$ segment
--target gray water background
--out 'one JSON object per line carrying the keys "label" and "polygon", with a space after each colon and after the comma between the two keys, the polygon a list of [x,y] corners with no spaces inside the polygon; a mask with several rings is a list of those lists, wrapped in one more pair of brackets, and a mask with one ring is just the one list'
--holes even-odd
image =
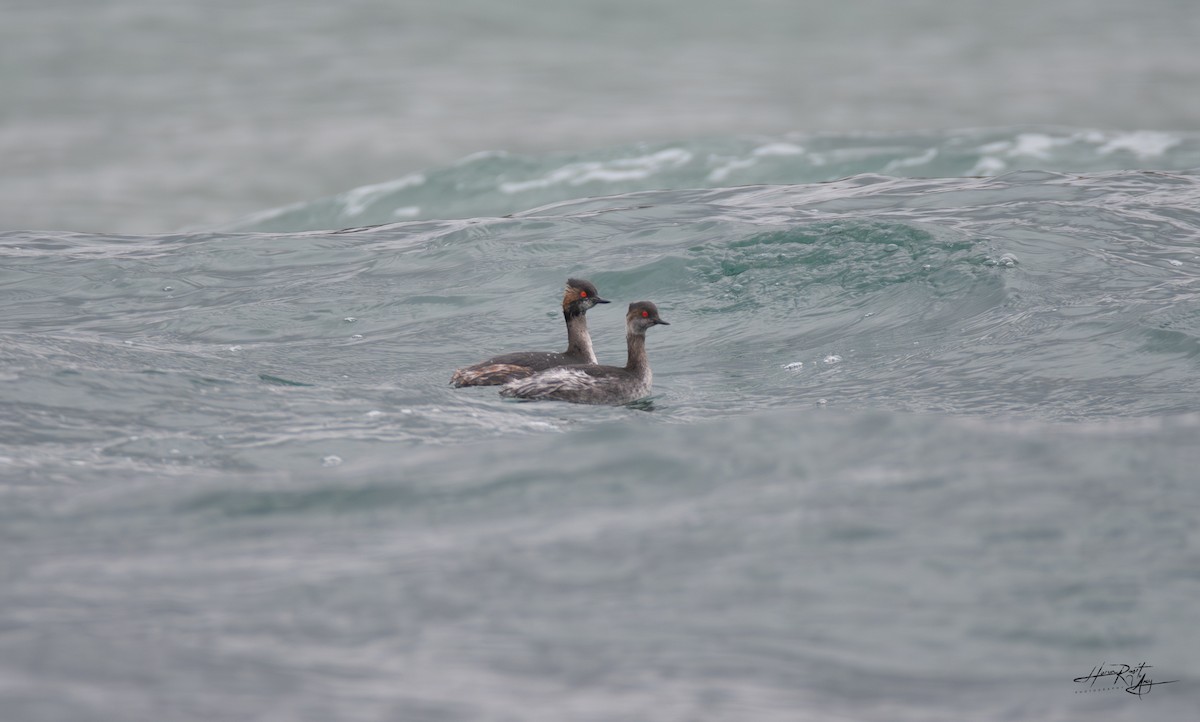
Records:
{"label": "gray water background", "polygon": [[[0,27],[0,459],[0,708],[3,720],[1101,720],[1190,719],[1200,706],[1200,527],[1197,522],[1198,182],[1196,11],[1185,2],[529,5],[132,2],[58,4],[10,1]],[[672,324],[651,338],[656,397],[629,409],[502,403],[491,390],[448,389],[449,370],[494,352],[561,344],[557,295],[566,275],[588,275],[614,300],[655,299]],[[1143,699],[1073,683],[1099,663],[1148,662],[1163,685]],[[601,360],[621,360],[620,305],[590,315]]]}
{"label": "gray water background", "polygon": [[265,208],[309,200],[447,164],[475,152],[497,150],[534,154],[588,151],[632,143],[794,132],[898,131],[1033,124],[1116,130],[1195,130],[1200,116],[1200,14],[1190,0],[916,1],[857,0],[845,3],[628,1],[604,3],[352,0],[344,3],[205,0],[5,1],[0,39],[0,228],[152,233],[224,223]]}

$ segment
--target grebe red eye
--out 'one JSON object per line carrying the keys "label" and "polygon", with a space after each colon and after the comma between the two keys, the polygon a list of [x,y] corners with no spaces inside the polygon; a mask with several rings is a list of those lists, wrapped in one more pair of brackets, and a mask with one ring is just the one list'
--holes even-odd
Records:
{"label": "grebe red eye", "polygon": [[643,310],[640,315],[644,318],[648,318],[650,316],[649,315],[648,311]]}
{"label": "grebe red eye", "polygon": [[580,297],[583,298],[587,298],[588,295],[586,291],[580,291]]}

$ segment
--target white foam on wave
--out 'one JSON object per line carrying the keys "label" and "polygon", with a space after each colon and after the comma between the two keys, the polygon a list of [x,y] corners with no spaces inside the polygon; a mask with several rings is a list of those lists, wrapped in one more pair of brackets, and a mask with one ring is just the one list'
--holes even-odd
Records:
{"label": "white foam on wave", "polygon": [[996,175],[1006,170],[1008,166],[1004,160],[993,156],[982,156],[977,163],[965,174],[969,176],[985,176]]}
{"label": "white foam on wave", "polygon": [[1049,159],[1050,151],[1057,147],[1071,143],[1073,139],[1069,137],[1055,137],[1042,133],[1022,133],[1017,136],[1013,145],[1006,153],[1011,157],[1020,156],[1031,157],[1039,159]]}
{"label": "white foam on wave", "polygon": [[1049,159],[1054,148],[1069,144],[1077,140],[1077,136],[1056,137],[1043,133],[1027,132],[1018,134],[1013,140],[995,141],[981,145],[977,149],[981,156],[976,164],[965,174],[971,176],[985,176],[996,175],[1010,168],[1008,159],[1020,158]]}
{"label": "white foam on wave", "polygon": [[1102,155],[1107,155],[1120,151],[1130,151],[1140,159],[1146,159],[1163,155],[1166,151],[1181,143],[1182,139],[1165,132],[1142,130],[1122,133],[1112,138],[1096,151]]}
{"label": "white foam on wave", "polygon": [[532,180],[500,183],[499,188],[504,193],[512,194],[559,185],[578,186],[592,181],[615,182],[644,179],[664,170],[680,167],[693,159],[692,152],[679,148],[672,148],[643,156],[605,161],[594,161],[570,163]]}
{"label": "white foam on wave", "polygon": [[392,180],[376,184],[367,185],[355,188],[340,195],[339,199],[342,204],[344,214],[351,216],[357,216],[367,209],[372,202],[390,193],[410,187],[424,184],[426,180],[425,174],[415,173]]}
{"label": "white foam on wave", "polygon": [[509,152],[501,150],[486,150],[470,154],[460,159],[453,166],[460,167],[481,161],[493,159],[505,159],[512,156]]}
{"label": "white foam on wave", "polygon": [[981,145],[977,149],[981,157],[967,175],[995,175],[1008,169],[1011,159],[1022,158],[1032,158],[1040,161],[1051,160],[1054,149],[1078,143],[1085,143],[1097,146],[1095,153],[1104,156],[1119,152],[1133,153],[1140,161],[1158,157],[1183,142],[1181,138],[1166,132],[1145,130],[1111,133],[1095,130],[1085,130],[1060,136],[1034,132],[1019,133],[1013,140],[1000,140]]}
{"label": "white foam on wave", "polygon": [[728,159],[723,165],[716,168],[708,174],[707,180],[714,183],[722,182],[727,179],[730,174],[735,171],[751,167],[757,164],[757,160],[753,158],[747,158],[745,159]]}
{"label": "white foam on wave", "polygon": [[925,165],[933,161],[939,154],[938,148],[932,147],[921,154],[891,161],[884,167],[883,173],[887,174],[895,170],[917,166]]}
{"label": "white foam on wave", "polygon": [[804,147],[792,143],[780,142],[775,143],[771,143],[760,146],[753,151],[752,155],[759,157],[776,156],[791,156],[803,154],[806,151]]}
{"label": "white foam on wave", "polygon": [[752,150],[749,157],[737,157],[710,155],[709,162],[714,164],[721,162],[707,176],[708,182],[717,183],[725,181],[733,172],[756,166],[761,158],[776,157],[789,157],[804,154],[806,151],[804,147],[789,142],[774,142],[759,146]]}
{"label": "white foam on wave", "polygon": [[308,201],[302,201],[257,212],[245,217],[237,222],[236,226],[240,228],[248,227],[277,220],[288,215],[288,214],[301,211],[308,206]]}

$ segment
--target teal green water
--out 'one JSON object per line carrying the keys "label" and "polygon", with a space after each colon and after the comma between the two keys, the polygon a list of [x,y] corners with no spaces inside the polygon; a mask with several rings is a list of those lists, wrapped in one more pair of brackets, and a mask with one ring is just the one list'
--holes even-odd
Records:
{"label": "teal green water", "polygon": [[[907,178],[867,172],[827,183],[737,185],[740,175],[693,190],[639,190],[643,177],[597,181],[617,195],[580,197],[503,217],[466,210],[496,202],[499,184],[576,177],[578,158],[554,169],[495,156],[427,174],[427,184],[493,183],[480,197],[464,191],[430,218],[357,229],[128,236],[19,231],[0,234],[0,474],[0,691],[15,719],[200,719],[963,719],[1106,719],[1183,718],[1199,701],[1197,501],[1200,335],[1200,176],[1188,170],[1119,170],[1113,135],[1073,148],[1086,172],[1019,171],[992,177]],[[501,401],[494,389],[450,389],[451,370],[498,352],[564,346],[559,297],[567,276],[589,277],[614,302],[588,314],[600,360],[621,362],[624,303],[652,299],[672,325],[654,329],[648,345],[656,386],[649,402],[618,408]],[[425,201],[398,184],[386,192],[356,192],[365,209],[350,214],[347,195],[255,221],[324,227],[355,217],[364,225]],[[1149,662],[1164,685],[1140,700],[1122,691],[1086,695],[1074,680],[1100,663]],[[1152,146],[1122,138],[1166,167],[1190,164],[1194,138]],[[858,153],[857,138],[823,152]]]}
{"label": "teal green water", "polygon": [[645,190],[827,182],[862,174],[934,178],[996,175],[1023,170],[1053,170],[1063,172],[1090,172],[1125,169],[1174,170],[1200,167],[1200,134],[1189,132],[1139,131],[1107,131],[1032,126],[1028,127],[922,132],[860,133],[793,133],[777,136],[720,137],[682,142],[663,142],[536,156],[497,152],[473,154],[451,166],[407,174],[388,182],[358,187],[332,197],[285,206],[220,226],[225,231],[301,231],[423,219],[464,218],[510,214],[550,203]]}

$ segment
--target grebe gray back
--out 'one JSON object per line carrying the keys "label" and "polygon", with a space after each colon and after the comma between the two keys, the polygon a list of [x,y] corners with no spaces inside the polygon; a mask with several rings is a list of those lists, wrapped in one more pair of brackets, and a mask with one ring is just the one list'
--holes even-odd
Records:
{"label": "grebe gray back", "polygon": [[455,371],[451,379],[451,384],[456,387],[498,385],[555,367],[574,364],[593,364],[597,363],[586,321],[586,312],[595,305],[610,302],[600,297],[595,286],[588,280],[569,278],[563,295],[562,308],[567,328],[568,348],[562,353],[527,351],[503,354]]}

